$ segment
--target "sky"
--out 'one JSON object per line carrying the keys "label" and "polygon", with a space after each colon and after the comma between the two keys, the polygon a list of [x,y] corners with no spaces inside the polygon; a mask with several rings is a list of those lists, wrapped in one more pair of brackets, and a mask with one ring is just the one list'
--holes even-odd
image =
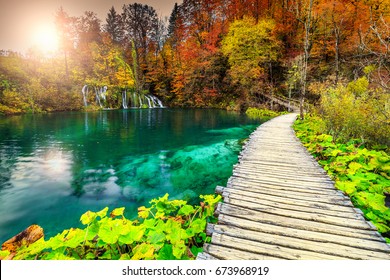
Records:
{"label": "sky", "polygon": [[45,36],[51,32],[54,28],[54,16],[57,10],[62,6],[67,13],[71,16],[80,16],[86,11],[92,11],[96,13],[103,23],[105,23],[105,19],[109,9],[114,6],[117,12],[121,12],[123,4],[140,3],[149,5],[155,8],[159,16],[169,16],[176,1],[179,5],[183,0],[139,0],[135,1],[129,0],[0,0],[0,50],[11,50],[24,53],[30,48],[35,45],[38,40],[43,40]]}

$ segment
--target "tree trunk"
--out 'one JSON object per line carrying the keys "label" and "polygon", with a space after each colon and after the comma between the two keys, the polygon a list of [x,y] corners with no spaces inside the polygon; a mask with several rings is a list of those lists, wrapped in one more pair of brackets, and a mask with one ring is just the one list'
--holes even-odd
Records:
{"label": "tree trunk", "polygon": [[65,66],[66,79],[70,78],[69,77],[69,73],[68,62],[66,49],[64,52]]}
{"label": "tree trunk", "polygon": [[310,0],[309,5],[307,12],[307,18],[304,24],[305,29],[304,46],[304,53],[302,69],[301,84],[300,108],[300,118],[304,120],[304,100],[306,93],[307,73],[308,63],[310,52],[311,47],[310,40],[310,34],[311,24],[312,14],[313,0]]}
{"label": "tree trunk", "polygon": [[335,85],[339,84],[338,83],[339,77],[339,63],[340,59],[339,57],[340,51],[339,49],[340,33],[338,28],[335,28],[335,63]]}

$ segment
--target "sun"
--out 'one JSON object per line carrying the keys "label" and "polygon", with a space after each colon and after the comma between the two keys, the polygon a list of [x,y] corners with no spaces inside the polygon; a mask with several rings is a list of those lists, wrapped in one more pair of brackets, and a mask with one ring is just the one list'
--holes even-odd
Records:
{"label": "sun", "polygon": [[35,31],[34,41],[34,45],[38,47],[42,52],[47,53],[51,53],[55,52],[58,48],[58,36],[56,31],[54,27],[48,26],[42,26]]}

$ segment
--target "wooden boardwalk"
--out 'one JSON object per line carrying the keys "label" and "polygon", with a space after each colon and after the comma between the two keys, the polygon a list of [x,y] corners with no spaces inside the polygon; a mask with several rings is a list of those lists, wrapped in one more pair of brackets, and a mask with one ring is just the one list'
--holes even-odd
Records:
{"label": "wooden boardwalk", "polygon": [[240,156],[240,162],[236,165],[226,188],[217,187],[216,192],[222,194],[224,201],[217,206],[218,225],[208,225],[207,232],[212,235],[211,243],[204,246],[204,252],[198,255],[198,259],[245,259],[249,260],[300,259],[319,259],[323,260],[352,259],[390,259],[390,247],[372,224],[365,220],[360,210],[354,208],[349,198],[335,188],[332,181],[296,137],[291,126],[296,118],[297,114],[288,114],[274,119],[260,126],[251,136]]}

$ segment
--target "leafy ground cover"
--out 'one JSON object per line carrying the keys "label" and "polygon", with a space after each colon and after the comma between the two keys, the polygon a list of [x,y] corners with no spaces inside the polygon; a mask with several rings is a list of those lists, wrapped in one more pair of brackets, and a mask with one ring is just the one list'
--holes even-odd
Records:
{"label": "leafy ground cover", "polygon": [[366,218],[372,222],[386,239],[390,244],[390,208],[386,206],[386,195],[390,195],[390,155],[384,151],[389,148],[385,146],[376,146],[375,149],[367,149],[360,140],[351,140],[348,142],[342,142],[335,139],[330,135],[322,133],[325,127],[324,123],[320,118],[313,116],[307,116],[305,120],[297,120],[294,125],[297,136],[308,150],[317,159],[319,163],[328,173],[335,182],[336,187],[348,195],[356,207],[362,210]]}
{"label": "leafy ground cover", "polygon": [[270,119],[278,116],[284,114],[288,113],[286,112],[277,112],[272,110],[261,108],[257,108],[251,107],[246,110],[246,115],[251,118],[254,119]]}
{"label": "leafy ground cover", "polygon": [[[80,221],[84,226],[83,228],[70,228],[47,240],[43,237],[29,246],[21,246],[14,254],[13,259],[74,260],[95,260],[100,259],[119,260],[149,260],[153,259],[162,260],[186,260],[193,259],[202,251],[203,244],[210,239],[205,232],[207,222],[215,222],[213,216],[215,205],[221,200],[221,196],[209,195],[201,195],[202,202],[196,206],[189,205],[185,200],[169,200],[168,193],[164,196],[150,201],[150,207],[141,206],[138,210],[138,218],[134,220],[129,220],[124,217],[124,208],[116,208],[109,213],[107,207],[98,212],[88,211],[81,216]],[[5,251],[0,251],[0,259],[6,258],[13,252]]]}

